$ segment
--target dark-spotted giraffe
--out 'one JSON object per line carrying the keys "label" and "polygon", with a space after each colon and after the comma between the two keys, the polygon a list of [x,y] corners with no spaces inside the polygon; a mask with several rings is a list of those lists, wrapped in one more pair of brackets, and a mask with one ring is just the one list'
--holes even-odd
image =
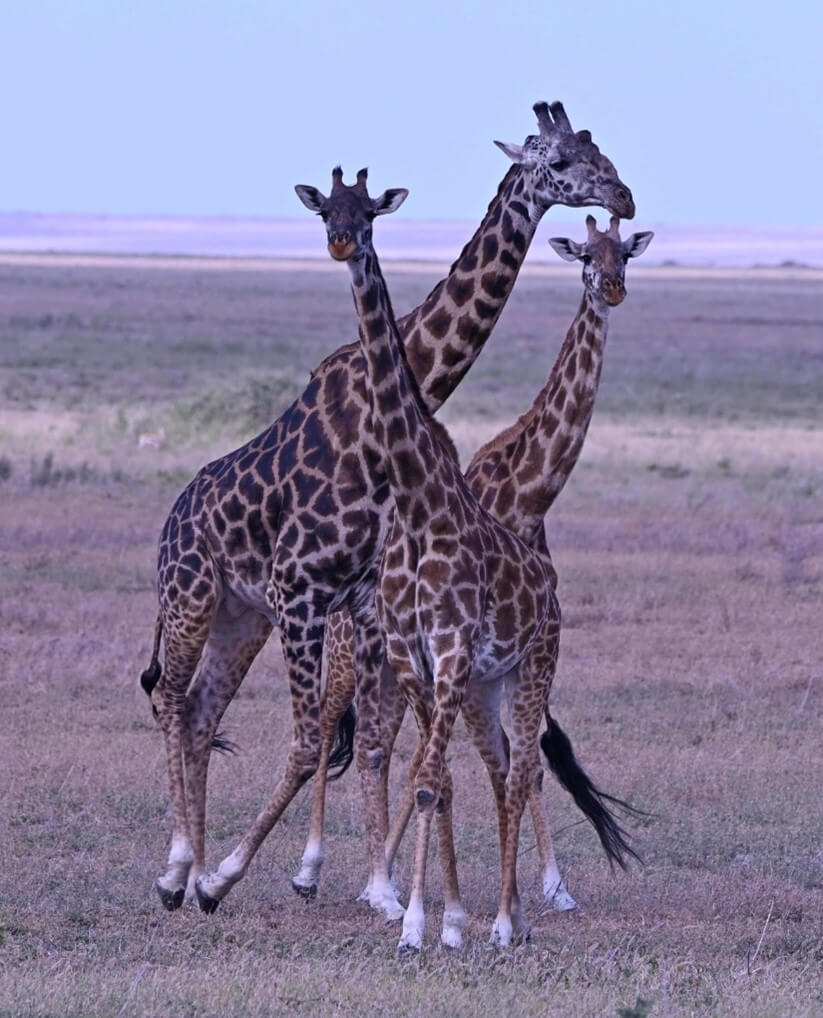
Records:
{"label": "dark-spotted giraffe", "polygon": [[[559,237],[549,242],[563,259],[583,261],[583,297],[545,384],[526,413],[475,453],[465,476],[475,496],[501,523],[551,560],[545,538],[544,519],[577,463],[594,409],[607,334],[609,310],[625,297],[625,267],[628,260],[643,253],[654,235],[648,231],[620,240],[618,219],[612,218],[607,232],[598,231],[593,216],[586,217],[587,239],[583,244]],[[332,745],[337,722],[354,697],[355,679],[351,655],[352,625],[346,613],[334,613],[334,624],[329,628],[324,659],[328,670],[324,716],[324,748]],[[530,798],[541,864],[542,886],[545,903],[562,912],[576,905],[557,868],[539,783]],[[300,871],[294,880],[296,890],[315,892],[323,857],[322,805],[326,761],[317,773],[310,829]],[[382,681],[381,714],[384,753],[389,759],[406,707],[389,668],[385,668]],[[397,813],[386,847],[387,867],[391,873],[393,858],[414,805],[410,789]],[[475,719],[475,729],[490,733],[487,755],[506,754],[506,738],[499,726],[499,716]],[[562,781],[564,773],[556,757],[560,740],[559,728],[553,718],[547,746],[554,751],[556,769]],[[607,843],[613,834],[608,823],[598,811],[588,814]]]}
{"label": "dark-spotted giraffe", "polygon": [[[376,568],[387,531],[392,499],[368,412],[363,354],[357,344],[349,344],[327,358],[315,372],[305,391],[269,429],[228,455],[205,466],[177,500],[162,531],[158,560],[159,614],[154,654],[142,681],[152,700],[164,733],[172,808],[172,835],[167,870],[155,882],[164,906],[176,909],[204,872],[206,778],[211,744],[221,716],[274,626],[279,627],[288,672],[294,724],[285,770],[270,800],[235,850],[199,890],[200,905],[210,911],[245,872],[258,847],[300,787],[316,769],[320,748],[321,659],[327,613],[346,606],[362,629],[357,637],[367,673],[380,635],[361,605],[371,605]],[[551,205],[602,205],[625,217],[635,214],[631,194],[586,131],[574,132],[560,103],[535,105],[540,131],[521,146],[500,145],[514,161],[478,229],[448,273],[421,305],[398,322],[410,366],[426,408],[433,412],[443,403],[478,356],[505,304],[540,218]],[[362,775],[381,755],[379,731],[359,720],[356,761]],[[373,696],[379,682],[373,677],[361,695]],[[166,651],[162,672],[159,663],[160,633]],[[387,910],[396,913],[399,907],[391,894]]]}
{"label": "dark-spotted giraffe", "polygon": [[[512,726],[502,808],[498,816],[502,861],[501,898],[493,935],[500,944],[509,944],[513,931],[522,931],[515,875],[520,816],[539,768],[537,737],[555,664],[559,631],[559,611],[547,563],[484,510],[473,496],[454,458],[443,450],[409,370],[386,287],[372,243],[372,221],[376,214],[395,209],[406,192],[391,191],[374,200],[367,195],[365,170],[358,174],[356,185],[345,187],[338,167],[328,199],[312,187],[299,189],[305,204],[324,217],[331,255],[349,265],[367,374],[372,421],[394,503],[394,516],[381,567],[376,603],[389,663],[414,711],[422,737],[414,776],[418,818],[413,884],[399,948],[420,949],[423,932],[423,894],[430,827],[436,807],[442,815],[450,815],[451,784],[444,756],[460,703],[477,703],[479,713],[508,679]],[[443,866],[446,901],[442,938],[450,947],[460,944],[465,917],[459,897],[453,852]],[[475,713],[465,712],[472,738],[486,738],[474,728]]]}

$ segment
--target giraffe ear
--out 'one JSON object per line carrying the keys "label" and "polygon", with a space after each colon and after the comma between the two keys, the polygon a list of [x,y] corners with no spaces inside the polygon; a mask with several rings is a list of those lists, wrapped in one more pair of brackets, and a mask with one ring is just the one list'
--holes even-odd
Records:
{"label": "giraffe ear", "polygon": [[623,244],[623,250],[626,258],[632,258],[637,257],[643,253],[654,236],[654,232],[641,232],[632,234]]}
{"label": "giraffe ear", "polygon": [[405,200],[409,193],[407,189],[401,188],[395,188],[387,190],[372,202],[373,211],[376,216],[395,212]]}
{"label": "giraffe ear", "polygon": [[536,162],[531,156],[527,156],[525,152],[524,146],[520,145],[507,143],[496,140],[493,143],[499,148],[515,163],[522,166],[527,169],[531,169],[536,166]]}
{"label": "giraffe ear", "polygon": [[314,212],[319,213],[326,200],[325,196],[315,187],[307,185],[295,185],[295,192],[303,204],[309,209]]}
{"label": "giraffe ear", "polygon": [[584,253],[584,245],[573,241],[567,238],[550,238],[549,243],[561,258],[568,261],[574,261],[583,257]]}

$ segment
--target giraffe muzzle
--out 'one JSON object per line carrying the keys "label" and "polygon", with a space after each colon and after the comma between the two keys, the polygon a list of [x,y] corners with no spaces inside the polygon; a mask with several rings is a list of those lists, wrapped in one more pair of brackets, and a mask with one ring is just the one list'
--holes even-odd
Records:
{"label": "giraffe muzzle", "polygon": [[626,295],[625,286],[621,283],[606,283],[603,287],[603,299],[607,306],[613,307],[621,303]]}
{"label": "giraffe muzzle", "polygon": [[634,218],[636,211],[634,200],[630,190],[622,184],[615,187],[611,205],[607,206],[612,213],[621,219],[630,219]]}
{"label": "giraffe muzzle", "polygon": [[347,260],[356,252],[356,244],[346,236],[347,240],[330,240],[328,244],[328,251],[333,259],[342,261]]}

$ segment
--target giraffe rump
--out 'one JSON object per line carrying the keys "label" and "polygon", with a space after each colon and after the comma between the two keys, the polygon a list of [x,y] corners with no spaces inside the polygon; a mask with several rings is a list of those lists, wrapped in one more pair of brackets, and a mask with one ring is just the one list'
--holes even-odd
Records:
{"label": "giraffe rump", "polygon": [[549,717],[549,728],[541,738],[541,745],[553,774],[572,796],[576,804],[595,828],[611,867],[616,863],[623,869],[627,869],[627,855],[642,863],[642,858],[628,845],[628,836],[607,804],[612,804],[634,816],[646,815],[624,801],[601,791],[593,784],[576,759],[570,740],[553,718]]}

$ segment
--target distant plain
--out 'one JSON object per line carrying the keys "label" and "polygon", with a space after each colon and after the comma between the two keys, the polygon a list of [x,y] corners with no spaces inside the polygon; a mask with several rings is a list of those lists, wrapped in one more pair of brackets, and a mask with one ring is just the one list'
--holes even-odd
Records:
{"label": "distant plain", "polygon": [[[346,271],[326,263],[6,255],[0,257],[0,853],[0,1015],[478,1015],[811,1017],[823,1012],[823,759],[823,651],[819,632],[823,610],[823,271],[798,268],[718,271],[628,266],[628,299],[613,314],[596,414],[579,465],[547,521],[565,621],[553,706],[595,781],[651,814],[631,829],[646,866],[612,876],[590,829],[549,777],[545,782],[558,859],[580,909],[574,916],[540,912],[532,829],[524,823],[521,870],[532,940],[505,953],[486,945],[499,887],[495,825],[486,775],[460,727],[452,747],[460,875],[470,922],[468,947],[454,958],[438,946],[439,882],[433,855],[426,951],[418,960],[395,958],[397,933],[353,901],[365,880],[358,784],[353,773],[329,790],[328,857],[317,900],[304,904],[290,890],[308,818],[308,794],[302,791],[248,873],[212,918],[190,908],[163,913],[151,885],[165,858],[169,827],[162,741],[136,680],[148,661],[155,613],[154,560],[158,533],[174,497],[203,463],[246,440],[273,420],[303,388],[314,365],[357,333]],[[545,379],[580,296],[579,269],[536,267],[524,272],[487,348],[442,413],[466,462],[475,448],[526,408]],[[207,848],[210,865],[231,849],[275,784],[290,733],[289,701],[276,636],[261,655],[226,715],[225,728],[242,752],[212,763]],[[443,266],[388,263],[384,267],[398,314],[421,302]],[[415,735],[406,727],[397,759],[408,761]],[[405,844],[397,878],[407,889],[410,846]]]}

